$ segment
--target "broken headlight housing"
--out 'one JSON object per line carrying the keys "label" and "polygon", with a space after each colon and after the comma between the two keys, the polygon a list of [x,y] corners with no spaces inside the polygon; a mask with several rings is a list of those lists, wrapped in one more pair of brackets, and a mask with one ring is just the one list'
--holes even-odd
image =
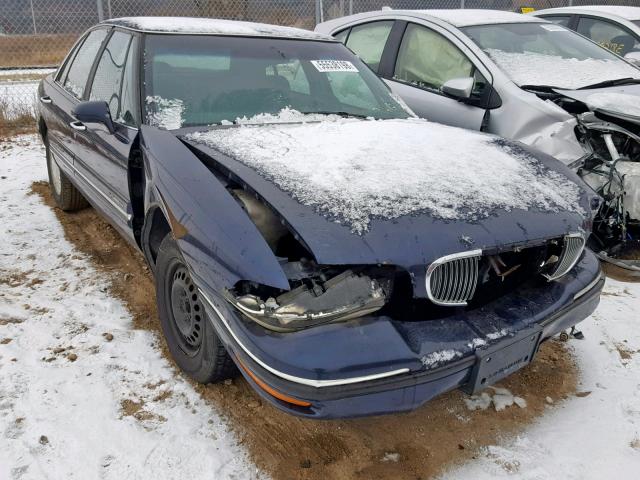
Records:
{"label": "broken headlight housing", "polygon": [[368,271],[366,267],[341,268],[313,268],[308,265],[302,266],[300,262],[287,263],[285,270],[293,287],[288,291],[280,291],[250,282],[240,282],[234,289],[225,291],[226,298],[240,313],[268,329],[284,332],[294,331],[333,322],[348,320],[374,313],[384,307],[391,292],[393,280],[391,276],[381,275]]}

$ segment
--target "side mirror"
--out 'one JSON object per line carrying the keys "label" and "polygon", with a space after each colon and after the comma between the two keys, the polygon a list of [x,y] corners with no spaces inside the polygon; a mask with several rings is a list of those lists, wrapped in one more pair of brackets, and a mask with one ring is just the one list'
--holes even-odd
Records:
{"label": "side mirror", "polygon": [[73,111],[73,114],[77,120],[83,123],[101,123],[106,127],[110,134],[114,134],[115,130],[108,104],[104,101],[84,101],[79,103]]}
{"label": "side mirror", "polygon": [[624,59],[636,66],[640,67],[640,51],[634,51],[627,53],[624,57]]}
{"label": "side mirror", "polygon": [[464,78],[457,78],[451,79],[444,83],[441,88],[441,91],[446,94],[455,98],[462,100],[470,98],[473,88],[475,82],[473,77],[466,77]]}

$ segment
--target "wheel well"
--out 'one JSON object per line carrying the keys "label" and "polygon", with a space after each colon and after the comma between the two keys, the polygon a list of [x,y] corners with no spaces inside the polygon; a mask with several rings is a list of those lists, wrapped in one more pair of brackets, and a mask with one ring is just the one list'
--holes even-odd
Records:
{"label": "wheel well", "polygon": [[45,122],[43,118],[41,116],[38,122],[38,130],[43,141],[46,139],[47,134],[47,130],[48,130]]}
{"label": "wheel well", "polygon": [[144,224],[144,210],[145,178],[142,154],[139,145],[139,137],[135,137],[130,152],[128,162],[128,175],[129,191],[132,208],[132,228],[135,239],[139,246],[142,247],[142,231]]}
{"label": "wheel well", "polygon": [[158,252],[160,245],[167,234],[171,232],[170,226],[162,211],[158,206],[148,213],[144,224],[142,246],[145,256],[150,265],[155,266]]}

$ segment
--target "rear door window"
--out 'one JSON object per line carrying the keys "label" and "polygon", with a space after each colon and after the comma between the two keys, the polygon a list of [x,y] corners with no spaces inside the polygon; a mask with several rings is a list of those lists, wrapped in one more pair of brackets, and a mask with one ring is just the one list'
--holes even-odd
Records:
{"label": "rear door window", "polygon": [[472,77],[474,73],[474,66],[464,53],[457,48],[454,44],[442,35],[428,28],[414,24],[409,24],[402,40],[395,67],[394,79],[420,87],[438,91],[442,85],[449,80],[456,78]]}
{"label": "rear door window", "polygon": [[[131,35],[119,31],[114,32],[104,50],[99,61],[91,87],[90,96],[90,100],[102,100],[108,103],[110,112],[113,119],[122,123],[123,115],[127,110],[131,111],[131,106],[126,106],[123,110],[123,86],[125,78],[125,68],[132,39]],[[127,81],[128,88],[124,91],[127,101],[131,102],[131,97],[130,92],[131,82]],[[131,75],[131,69],[126,73]]]}
{"label": "rear door window", "polygon": [[621,56],[623,56],[632,51],[640,50],[640,44],[629,31],[611,22],[588,17],[582,17],[579,19],[577,31],[583,35],[591,39],[604,47]]}
{"label": "rear door window", "polygon": [[346,40],[349,33],[349,29],[346,29],[334,35],[334,38],[344,44],[346,43]]}
{"label": "rear door window", "polygon": [[354,52],[373,70],[377,72],[383,52],[385,46],[393,25],[394,21],[379,21],[353,27],[348,37],[346,45]]}
{"label": "rear door window", "polygon": [[63,84],[64,88],[74,96],[79,99],[83,98],[86,84],[97,54],[108,33],[107,29],[99,29],[91,32],[79,49],[70,67]]}

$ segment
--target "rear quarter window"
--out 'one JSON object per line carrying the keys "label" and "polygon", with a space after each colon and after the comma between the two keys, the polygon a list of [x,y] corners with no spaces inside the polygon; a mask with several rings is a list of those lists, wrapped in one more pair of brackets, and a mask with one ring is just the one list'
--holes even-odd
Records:
{"label": "rear quarter window", "polygon": [[63,87],[74,96],[79,99],[83,99],[85,87],[87,83],[91,69],[95,60],[96,56],[102,45],[108,33],[107,29],[99,29],[91,32],[79,49],[69,68],[68,73],[63,83]]}

